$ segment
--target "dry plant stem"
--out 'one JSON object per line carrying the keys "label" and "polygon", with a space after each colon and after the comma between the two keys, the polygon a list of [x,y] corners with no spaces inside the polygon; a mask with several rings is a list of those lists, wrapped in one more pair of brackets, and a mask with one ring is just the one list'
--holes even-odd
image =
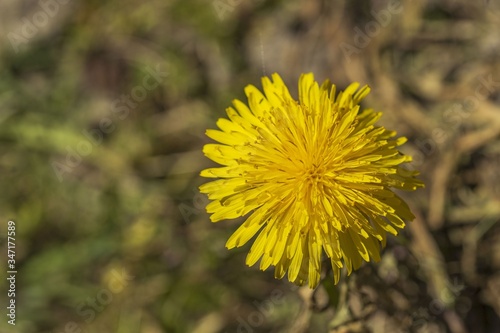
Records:
{"label": "dry plant stem", "polygon": [[475,131],[464,136],[458,139],[456,144],[457,148],[460,153],[469,153],[475,150],[489,142],[495,138],[500,135],[500,122],[498,122],[485,129]]}
{"label": "dry plant stem", "polygon": [[451,310],[445,310],[443,316],[451,332],[456,333],[467,333],[467,329],[466,329],[462,319],[455,311]]}
{"label": "dry plant stem", "polygon": [[443,226],[444,218],[444,211],[446,196],[446,191],[448,186],[449,178],[456,165],[459,155],[454,149],[450,149],[438,160],[437,165],[432,176],[432,180],[429,203],[429,215],[428,222],[431,229],[434,230],[438,229]]}
{"label": "dry plant stem", "polygon": [[429,226],[433,231],[442,227],[444,220],[444,211],[447,186],[453,170],[456,166],[459,156],[470,153],[484,145],[500,135],[500,123],[497,122],[487,128],[473,132],[463,136],[456,141],[454,147],[446,152],[439,161],[432,178],[433,179],[430,196],[429,217]]}
{"label": "dry plant stem", "polygon": [[367,330],[363,323],[359,321],[354,321],[356,322],[351,322],[343,326],[335,328],[334,328],[328,333],[367,333],[371,332]]}
{"label": "dry plant stem", "polygon": [[414,128],[419,135],[424,135],[427,137],[432,137],[432,129],[436,128],[437,124],[427,115],[423,112],[421,108],[414,102],[406,101],[401,108],[401,112],[400,114],[403,120],[410,126]]}
{"label": "dry plant stem", "polygon": [[493,277],[488,280],[487,284],[487,288],[486,292],[490,294],[491,296],[491,302],[490,302],[497,313],[500,317],[500,275],[497,275],[497,278]]}
{"label": "dry plant stem", "polygon": [[450,213],[448,215],[448,219],[451,223],[451,227],[455,227],[458,225],[465,225],[476,224],[479,217],[483,216],[485,218],[492,219],[500,217],[500,202],[497,200],[492,200],[482,205],[467,207],[455,207],[450,209]]}
{"label": "dry plant stem", "polygon": [[338,285],[339,291],[339,301],[335,313],[334,318],[331,320],[329,325],[332,330],[334,330],[343,325],[347,322],[349,322],[352,318],[347,301],[348,289],[347,282],[344,282]]}
{"label": "dry plant stem", "polygon": [[428,279],[432,289],[431,292],[432,296],[439,297],[441,291],[447,288],[448,277],[444,267],[444,259],[436,243],[426,227],[426,226],[420,213],[414,208],[412,210],[416,216],[415,220],[411,223],[409,223],[409,227],[415,240],[411,243],[411,249],[412,251],[419,261],[424,272]]}
{"label": "dry plant stem", "polygon": [[499,215],[492,217],[483,217],[481,221],[475,226],[467,236],[464,241],[464,247],[463,254],[461,260],[461,265],[464,276],[468,283],[472,285],[477,286],[480,284],[479,277],[476,270],[477,246],[480,240],[487,231],[491,229],[494,225],[498,221]]}
{"label": "dry plant stem", "polygon": [[312,300],[314,291],[306,286],[305,286],[298,289],[298,294],[302,300],[302,306],[300,311],[290,327],[289,332],[293,332],[302,333],[307,332],[309,326],[312,313],[311,309],[313,305]]}
{"label": "dry plant stem", "polygon": [[358,285],[355,281],[355,274],[353,274],[348,282],[339,284],[339,302],[336,308],[334,317],[329,324],[330,333],[368,333],[369,331],[366,327],[367,319],[377,311],[378,306],[372,303],[370,304],[364,304],[357,311],[353,311],[352,304],[349,304],[349,299],[347,298],[354,295],[348,291],[358,292]]}
{"label": "dry plant stem", "polygon": [[[413,206],[412,210],[415,214],[416,218],[412,223],[408,223],[414,239],[410,248],[419,261],[426,277],[431,288],[431,294],[434,298],[442,301],[453,297],[449,288],[450,284],[448,275],[445,269],[443,256],[428,229],[419,211]],[[461,318],[452,310],[446,310],[444,317],[448,324],[449,329],[454,333],[466,333],[467,331]]]}

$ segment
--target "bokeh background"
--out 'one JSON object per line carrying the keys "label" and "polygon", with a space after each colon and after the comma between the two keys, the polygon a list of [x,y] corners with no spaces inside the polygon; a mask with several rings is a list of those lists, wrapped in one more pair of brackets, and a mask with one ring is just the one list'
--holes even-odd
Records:
{"label": "bokeh background", "polygon": [[[0,11],[0,263],[1,332],[31,333],[94,332],[98,333],[337,332],[440,332],[463,333],[500,332],[500,89],[500,1],[412,0],[331,1],[313,0],[148,0],[96,1],[63,0],[27,1],[1,0]],[[206,128],[213,128],[233,98],[244,99],[243,88],[248,84],[260,85],[260,76],[280,73],[295,97],[299,74],[312,71],[320,81],[329,78],[341,89],[353,81],[371,85],[372,92],[362,104],[385,112],[381,123],[410,139],[402,150],[415,158],[408,168],[419,169],[427,188],[405,195],[417,217],[399,237],[391,237],[380,264],[367,264],[335,288],[326,270],[324,282],[315,292],[273,279],[273,272],[244,266],[248,246],[228,252],[223,245],[240,221],[210,222],[204,208],[207,198],[198,194],[199,170],[214,165],[201,154]],[[8,219],[16,221],[17,299],[16,326],[7,324],[6,237]]]}

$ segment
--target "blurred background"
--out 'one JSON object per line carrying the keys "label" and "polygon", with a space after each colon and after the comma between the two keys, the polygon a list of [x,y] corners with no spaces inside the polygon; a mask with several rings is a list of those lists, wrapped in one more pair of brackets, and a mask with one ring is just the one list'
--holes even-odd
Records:
{"label": "blurred background", "polygon": [[[100,1],[57,0],[25,1],[3,0],[0,6],[0,263],[1,332],[40,333],[133,333],[382,332],[414,332],[489,333],[500,332],[500,40],[500,1],[420,0],[325,1],[319,0],[200,0]],[[260,77],[279,72],[296,98],[299,74],[312,71],[320,82],[328,77],[342,89],[354,80],[373,88],[363,105],[385,112],[380,123],[410,140],[401,150],[415,157],[409,168],[420,170],[427,188],[404,195],[417,217],[398,238],[391,236],[380,263],[366,264],[337,288],[331,286],[331,275],[325,270],[325,283],[313,292],[273,278],[273,272],[244,266],[249,246],[229,251],[223,246],[240,221],[211,222],[203,209],[208,200],[197,192],[200,170],[214,165],[200,151],[209,139],[204,135],[234,98],[245,100],[243,89],[248,83],[260,87]],[[7,324],[7,223],[10,219],[16,221],[16,326]]]}

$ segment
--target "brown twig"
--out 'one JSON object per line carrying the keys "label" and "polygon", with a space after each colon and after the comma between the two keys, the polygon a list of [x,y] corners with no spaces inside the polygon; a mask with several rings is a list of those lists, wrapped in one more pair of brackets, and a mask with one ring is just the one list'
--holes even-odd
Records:
{"label": "brown twig", "polygon": [[[453,294],[449,287],[450,285],[449,278],[444,265],[444,259],[434,239],[431,235],[419,211],[414,208],[412,210],[415,214],[416,218],[413,222],[409,224],[414,240],[411,247],[414,254],[418,259],[427,278],[431,289],[431,295],[442,302],[448,307],[453,301]],[[454,333],[466,333],[467,331],[462,320],[454,311],[449,309],[445,313],[444,317],[448,324],[450,330]]]}
{"label": "brown twig", "polygon": [[444,218],[444,210],[446,198],[446,192],[450,178],[458,160],[459,156],[455,150],[450,149],[438,160],[437,165],[432,176],[432,180],[429,203],[429,213],[428,222],[431,229],[434,230],[438,229],[443,226]]}

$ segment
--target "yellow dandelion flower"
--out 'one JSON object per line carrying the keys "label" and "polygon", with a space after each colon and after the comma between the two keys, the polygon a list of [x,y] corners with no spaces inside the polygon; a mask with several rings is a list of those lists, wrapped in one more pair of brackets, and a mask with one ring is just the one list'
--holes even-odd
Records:
{"label": "yellow dandelion flower", "polygon": [[385,246],[387,232],[395,235],[414,217],[406,203],[390,189],[414,190],[424,184],[415,178],[418,172],[406,170],[399,165],[412,160],[410,156],[401,154],[396,148],[406,141],[405,137],[395,138],[396,132],[374,125],[382,114],[371,109],[360,110],[359,102],[371,91],[367,85],[358,90],[359,84],[353,83],[336,95],[336,87],[327,80],[320,86],[310,72],[301,76],[299,82],[299,101],[294,100],[278,74],[262,78],[264,94],[251,84],[245,88],[249,106],[238,100],[233,101],[234,107],[226,108],[229,119],[219,119],[216,124],[221,130],[207,130],[207,136],[220,143],[204,145],[203,153],[222,167],[203,170],[200,176],[218,179],[200,186],[200,191],[207,194],[211,201],[206,208],[213,222],[250,215],[225,244],[228,249],[242,246],[258,233],[245,262],[250,267],[260,259],[260,269],[264,270],[275,265],[275,278],[282,278],[287,271],[289,281],[301,285],[307,281],[312,289],[320,282],[321,263],[323,252],[330,259],[336,284],[339,280],[340,270],[345,264],[348,274],[359,268],[363,261],[380,260],[381,245]]}

